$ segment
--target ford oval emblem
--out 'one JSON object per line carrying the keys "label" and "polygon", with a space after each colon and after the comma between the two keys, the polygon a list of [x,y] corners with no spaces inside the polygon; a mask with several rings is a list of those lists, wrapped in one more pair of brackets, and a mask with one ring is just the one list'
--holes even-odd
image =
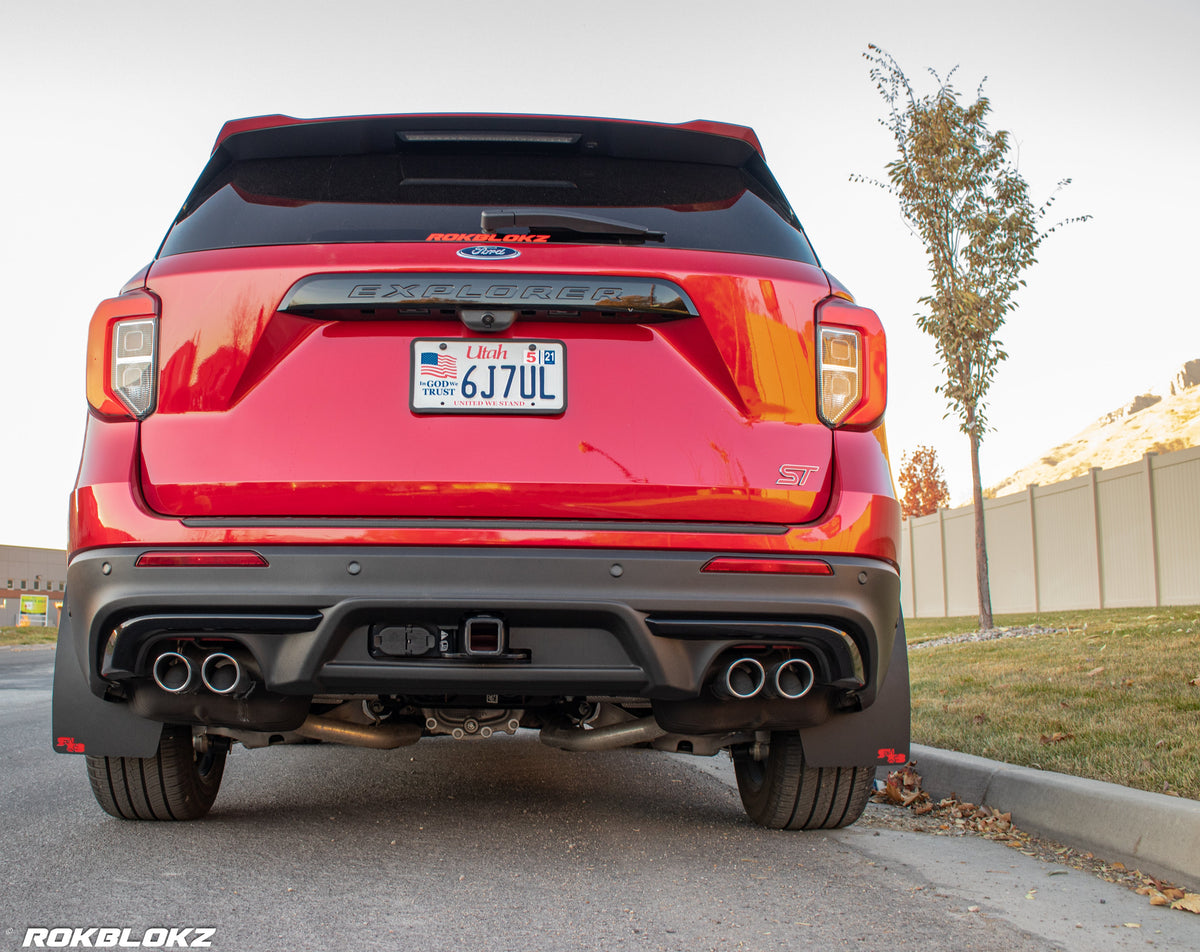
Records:
{"label": "ford oval emblem", "polygon": [[521,252],[513,247],[501,245],[476,245],[457,250],[456,255],[465,258],[479,260],[499,260],[512,259],[520,256]]}

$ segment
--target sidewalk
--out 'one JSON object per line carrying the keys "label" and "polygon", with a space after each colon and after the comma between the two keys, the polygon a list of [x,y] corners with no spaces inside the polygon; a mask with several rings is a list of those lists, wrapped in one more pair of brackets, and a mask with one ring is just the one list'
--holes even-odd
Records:
{"label": "sidewalk", "polygon": [[[1095,853],[1107,860],[1118,860],[1132,868],[1194,889],[1200,887],[1200,802],[1136,790],[1119,785],[1030,768],[1014,766],[971,755],[913,744],[909,756],[922,780],[922,787],[935,800],[954,794],[958,799],[1012,813],[1013,823],[1020,829]],[[886,777],[887,768],[879,768],[880,777]]]}

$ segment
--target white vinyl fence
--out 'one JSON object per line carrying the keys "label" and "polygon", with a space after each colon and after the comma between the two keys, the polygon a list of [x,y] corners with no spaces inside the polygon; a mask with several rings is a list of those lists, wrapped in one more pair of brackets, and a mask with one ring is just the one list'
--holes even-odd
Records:
{"label": "white vinyl fence", "polygon": [[[1092,469],[1087,475],[1047,486],[1031,485],[1023,492],[984,501],[993,612],[1008,613],[1115,607],[1200,604],[1200,447],[1160,455],[1147,454],[1141,461],[1109,470]],[[908,617],[977,615],[974,547],[974,506],[967,506],[903,521],[901,537],[902,606]]]}

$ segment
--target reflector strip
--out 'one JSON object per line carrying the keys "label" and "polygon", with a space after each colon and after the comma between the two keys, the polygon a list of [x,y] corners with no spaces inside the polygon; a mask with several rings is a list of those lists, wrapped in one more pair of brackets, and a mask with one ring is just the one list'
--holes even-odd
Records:
{"label": "reflector strip", "polygon": [[829,564],[818,560],[768,559],[721,557],[709,561],[701,570],[705,572],[722,572],[833,576],[833,570]]}
{"label": "reflector strip", "polygon": [[269,564],[264,557],[254,551],[219,551],[215,552],[162,552],[144,553],[140,555],[135,563],[137,567],[265,567]]}

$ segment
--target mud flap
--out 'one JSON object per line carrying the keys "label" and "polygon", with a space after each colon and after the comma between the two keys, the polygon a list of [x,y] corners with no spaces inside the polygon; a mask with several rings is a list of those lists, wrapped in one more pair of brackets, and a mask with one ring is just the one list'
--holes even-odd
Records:
{"label": "mud flap", "polygon": [[833,716],[822,725],[800,731],[806,763],[813,766],[903,765],[908,759],[910,736],[910,691],[906,640],[902,616],[898,623],[887,677],[874,703],[864,711]]}
{"label": "mud flap", "polygon": [[75,645],[69,610],[61,613],[55,661],[52,708],[52,744],[56,752],[113,756],[152,757],[158,749],[163,724],[136,716],[125,703],[105,700],[94,695],[89,687],[87,673],[80,668],[79,655]]}

